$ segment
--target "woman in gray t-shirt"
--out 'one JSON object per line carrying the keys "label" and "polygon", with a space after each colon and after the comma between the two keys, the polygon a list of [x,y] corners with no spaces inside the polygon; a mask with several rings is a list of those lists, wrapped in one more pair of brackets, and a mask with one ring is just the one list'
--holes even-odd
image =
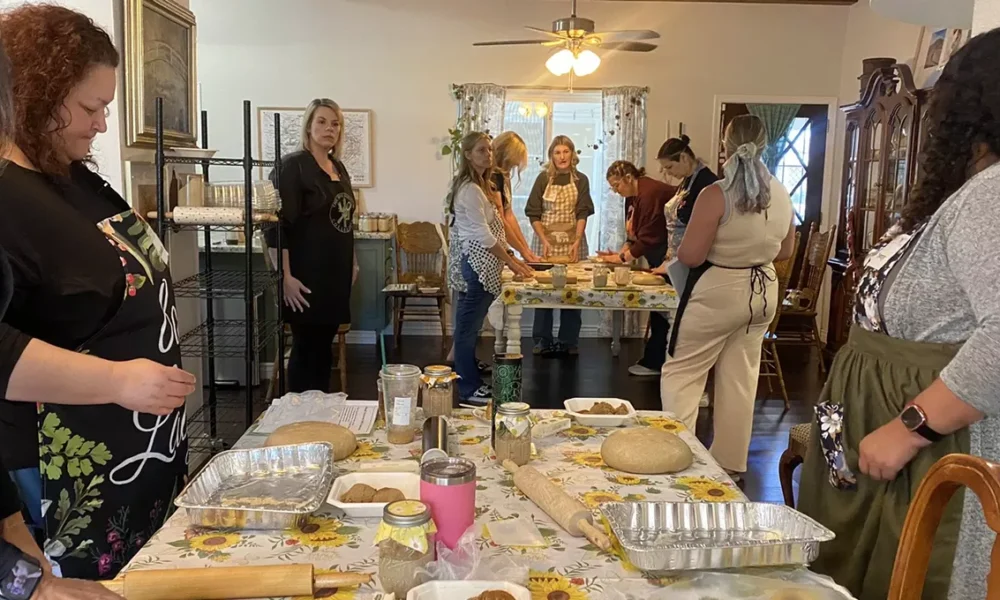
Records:
{"label": "woman in gray t-shirt", "polygon": [[[927,120],[929,127],[921,163],[922,175],[898,224],[868,256],[861,271],[849,344],[838,355],[819,404],[801,484],[800,510],[833,528],[839,539],[823,548],[814,567],[849,588],[861,600],[886,597],[905,512],[924,474],[937,459],[951,452],[965,452],[1000,463],[1000,429],[984,420],[1000,413],[1000,156],[1000,71],[995,64],[1000,52],[1000,29],[976,37],[949,61],[935,89]],[[973,493],[951,504],[936,535],[923,598],[984,599],[993,534]]]}

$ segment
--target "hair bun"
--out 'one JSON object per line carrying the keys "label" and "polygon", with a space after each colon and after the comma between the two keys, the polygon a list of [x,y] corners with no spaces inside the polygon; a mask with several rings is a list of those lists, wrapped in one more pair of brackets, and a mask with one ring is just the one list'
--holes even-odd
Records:
{"label": "hair bun", "polygon": [[685,134],[681,134],[679,138],[685,147],[689,147],[691,141],[689,136]]}

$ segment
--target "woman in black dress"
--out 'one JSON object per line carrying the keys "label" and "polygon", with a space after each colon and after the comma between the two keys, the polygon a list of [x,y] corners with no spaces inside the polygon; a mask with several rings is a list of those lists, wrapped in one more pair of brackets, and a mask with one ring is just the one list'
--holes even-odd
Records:
{"label": "woman in black dress", "polygon": [[308,106],[303,117],[302,149],[283,158],[278,183],[282,202],[283,252],[285,319],[292,328],[292,346],[288,369],[289,391],[296,392],[315,390],[329,392],[333,358],[332,345],[340,325],[351,321],[350,306],[352,286],[358,271],[354,250],[353,217],[356,206],[349,175],[340,159],[343,142],[343,115],[339,106],[331,99],[315,99]]}
{"label": "woman in black dress", "polygon": [[180,363],[176,311],[166,252],[153,231],[100,176],[87,167],[91,145],[96,134],[106,131],[107,107],[115,95],[118,55],[108,35],[84,15],[54,5],[26,5],[0,16],[0,39],[10,59],[16,123],[14,143],[3,150],[4,169],[0,175],[0,244],[8,254],[14,283],[13,296],[0,333],[0,457],[13,474],[30,515],[40,529],[46,552],[65,576],[92,579],[113,577],[161,525],[187,472],[183,398],[193,390],[194,378],[177,368]]}

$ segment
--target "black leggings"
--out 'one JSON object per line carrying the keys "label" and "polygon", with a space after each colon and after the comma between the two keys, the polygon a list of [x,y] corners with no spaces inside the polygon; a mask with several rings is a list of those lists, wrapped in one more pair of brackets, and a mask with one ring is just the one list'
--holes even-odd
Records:
{"label": "black leggings", "polygon": [[333,343],[339,329],[339,325],[323,324],[291,324],[292,344],[288,367],[288,387],[290,392],[303,392],[313,390],[329,393],[333,360]]}

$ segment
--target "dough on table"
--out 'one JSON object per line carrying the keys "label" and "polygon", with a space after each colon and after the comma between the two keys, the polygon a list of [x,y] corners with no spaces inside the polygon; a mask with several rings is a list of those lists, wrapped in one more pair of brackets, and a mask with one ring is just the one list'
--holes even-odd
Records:
{"label": "dough on table", "polygon": [[768,596],[768,600],[821,600],[827,596],[822,596],[818,593],[813,591],[801,588],[794,589],[790,588],[789,589],[779,590]]}
{"label": "dough on table", "polygon": [[651,286],[659,286],[667,284],[664,279],[658,275],[647,273],[637,273],[632,278],[632,283],[636,285]]}
{"label": "dough on table", "polygon": [[340,501],[344,503],[368,503],[372,502],[376,492],[375,488],[363,483],[359,483],[354,485],[345,493],[340,497]]}
{"label": "dough on table", "polygon": [[370,501],[374,503],[389,503],[404,500],[406,500],[405,495],[399,490],[395,488],[381,488],[375,493],[373,498]]}
{"label": "dough on table", "polygon": [[[547,284],[551,284],[553,279],[551,271],[542,271],[534,273],[534,278],[538,283]],[[567,274],[567,284],[574,284],[578,282],[578,276]]]}
{"label": "dough on table", "polygon": [[677,435],[650,427],[635,427],[614,432],[602,443],[601,454],[604,461],[608,466],[623,472],[635,474],[661,474],[678,472],[689,468],[693,461],[693,454],[689,446]]}
{"label": "dough on table", "polygon": [[508,592],[500,590],[487,590],[476,596],[469,599],[470,600],[515,600],[514,596]]}
{"label": "dough on table", "polygon": [[264,446],[288,445],[321,442],[326,442],[332,444],[334,460],[338,461],[349,457],[357,447],[357,440],[355,434],[345,427],[331,423],[316,421],[306,421],[282,426],[269,435]]}

